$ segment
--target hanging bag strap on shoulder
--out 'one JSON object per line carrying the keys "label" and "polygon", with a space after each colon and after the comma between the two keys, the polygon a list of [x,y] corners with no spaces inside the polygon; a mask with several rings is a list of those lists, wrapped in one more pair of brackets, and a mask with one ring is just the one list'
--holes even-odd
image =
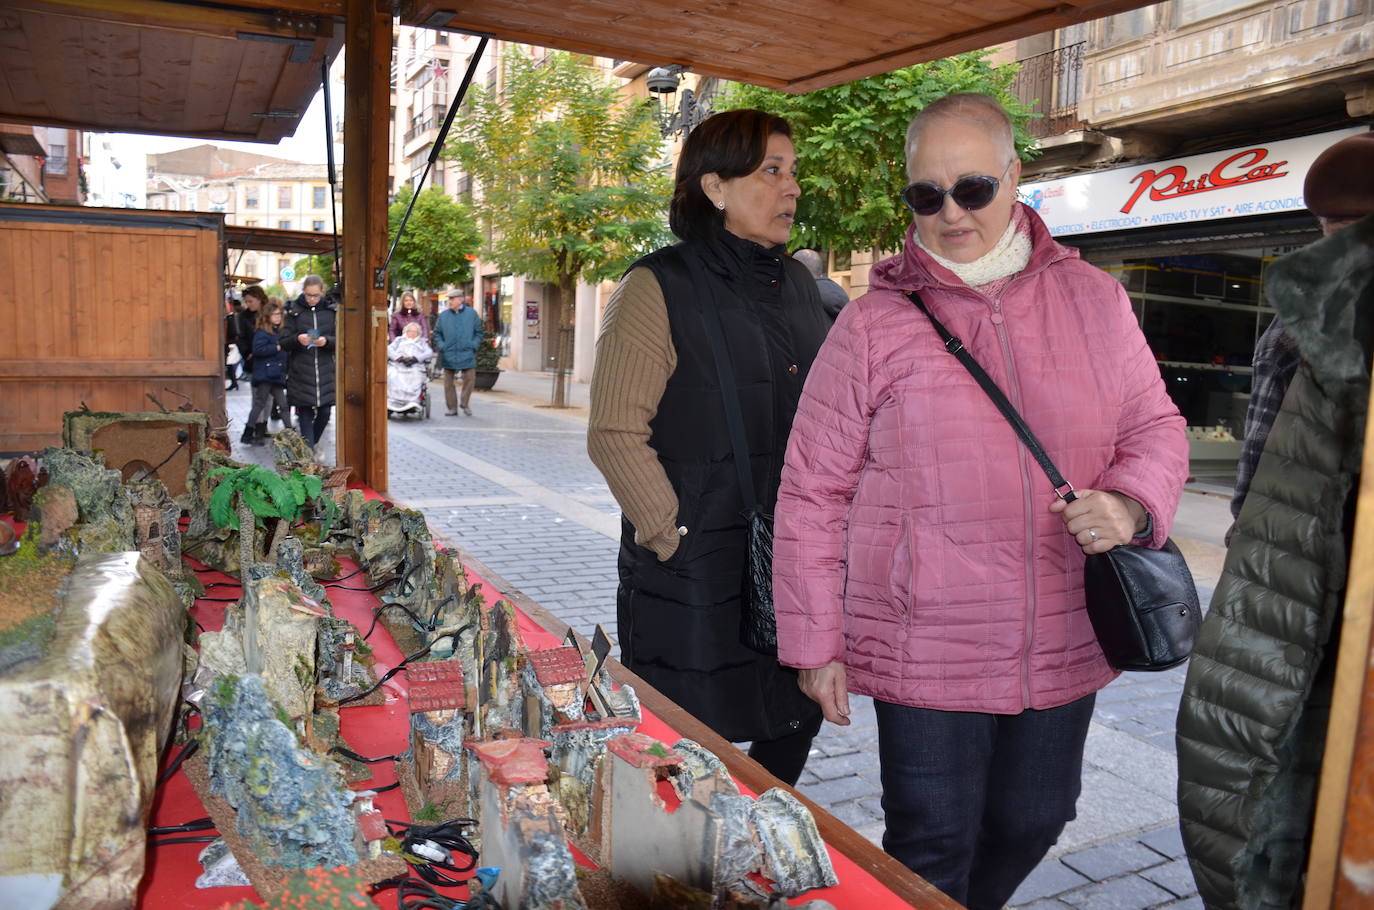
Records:
{"label": "hanging bag strap on shoulder", "polygon": [[726,343],[718,305],[711,282],[696,252],[681,246],[681,253],[692,274],[694,284],[709,300],[698,299],[698,304],[711,348],[720,384],[725,416],[738,476],[742,500],[746,513],[761,512],[761,507],[755,494],[751,463],[733,365]]}
{"label": "hanging bag strap on shoulder", "polygon": [[1067,502],[1076,500],[1072,485],[1066,481],[1022,417],[996,383],[966,349],[959,338],[951,334],[929,310],[917,292],[911,290],[907,295],[914,305],[929,319],[947,349],[970,373],[1012,426],[1022,441],[1049,478],[1056,494]]}

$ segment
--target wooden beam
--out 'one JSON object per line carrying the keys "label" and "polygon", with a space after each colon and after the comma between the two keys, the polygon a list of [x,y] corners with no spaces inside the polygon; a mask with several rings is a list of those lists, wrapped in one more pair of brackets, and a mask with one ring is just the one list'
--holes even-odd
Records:
{"label": "wooden beam", "polygon": [[389,84],[392,30],[389,4],[382,0],[348,0],[345,48],[346,71],[344,156],[343,211],[348,215],[342,245],[344,295],[339,314],[337,422],[336,426],[337,464],[354,467],[354,477],[377,490],[387,490],[386,361],[386,334],[387,316],[385,290],[373,290],[373,274],[385,259],[387,235],[386,189],[390,117]]}
{"label": "wooden beam", "polygon": [[221,5],[176,3],[165,0],[8,0],[7,6],[12,9],[30,11],[52,17],[66,17],[107,22],[139,28],[163,28],[201,35],[215,35],[232,38],[240,31],[291,38],[329,38],[333,33],[333,11],[315,8],[322,4],[296,2],[282,5],[307,8],[283,12],[279,9],[244,9]]}
{"label": "wooden beam", "polygon": [[1360,481],[1335,676],[1310,847],[1303,910],[1325,910],[1334,904],[1339,907],[1369,906],[1369,871],[1374,866],[1374,707],[1374,654],[1371,650],[1371,621],[1374,616],[1374,408],[1366,425]]}

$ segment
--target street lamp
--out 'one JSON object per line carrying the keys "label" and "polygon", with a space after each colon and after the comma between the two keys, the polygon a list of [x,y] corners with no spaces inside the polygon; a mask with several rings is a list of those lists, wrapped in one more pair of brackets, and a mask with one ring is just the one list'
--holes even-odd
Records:
{"label": "street lamp", "polygon": [[[658,111],[660,133],[666,138],[679,134],[685,136],[712,113],[711,103],[718,81],[712,77],[699,82],[697,91],[683,89],[680,94],[676,111],[668,112],[665,105],[660,101]],[[684,66],[674,64],[651,69],[646,76],[646,85],[650,92],[661,95],[678,93]]]}

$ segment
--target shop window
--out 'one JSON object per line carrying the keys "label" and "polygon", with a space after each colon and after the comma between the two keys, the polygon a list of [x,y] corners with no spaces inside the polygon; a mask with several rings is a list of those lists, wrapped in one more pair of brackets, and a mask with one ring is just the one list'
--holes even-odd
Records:
{"label": "shop window", "polygon": [[277,208],[288,209],[293,207],[293,187],[289,186],[277,186]]}
{"label": "shop window", "polygon": [[1175,27],[1181,27],[1237,9],[1256,4],[1257,0],[1174,0]]}

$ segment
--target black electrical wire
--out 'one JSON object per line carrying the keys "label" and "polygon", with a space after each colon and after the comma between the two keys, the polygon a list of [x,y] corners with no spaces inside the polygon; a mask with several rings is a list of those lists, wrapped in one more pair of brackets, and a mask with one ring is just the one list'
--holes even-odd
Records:
{"label": "black electrical wire", "polygon": [[173,450],[156,465],[131,478],[128,483],[140,482],[155,475],[157,471],[167,464],[176,454],[184,448],[189,440],[189,433],[184,430],[179,430],[176,435],[177,443]]}
{"label": "black electrical wire", "polygon": [[149,827],[148,832],[150,836],[216,829],[216,825],[210,817],[203,817],[177,825]]}
{"label": "black electrical wire", "polygon": [[411,662],[425,656],[439,641],[456,635],[458,633],[449,633],[435,639],[423,648],[403,658],[401,662],[386,673],[372,686],[366,690],[339,700],[337,704],[341,706],[364,698],[373,693]]}
{"label": "black electrical wire", "polygon": [[158,785],[160,786],[172,777],[180,767],[185,760],[196,752],[200,745],[200,739],[197,738],[190,741],[170,764],[167,769],[158,780]]}
{"label": "black electrical wire", "polygon": [[400,759],[402,755],[387,755],[374,758],[365,757],[343,746],[335,745],[328,752],[338,754],[354,761],[370,764],[388,761],[396,761]]}
{"label": "black electrical wire", "polygon": [[[475,820],[468,818],[456,818],[431,826],[417,825],[390,819],[385,819],[389,826],[393,825],[402,830],[393,833],[398,835],[404,855],[422,860],[418,864],[412,861],[412,868],[427,882],[433,885],[451,885],[462,883],[446,873],[462,874],[474,870],[478,861],[478,852],[465,835],[467,829],[477,826]],[[419,844],[432,850],[436,846],[449,853],[450,860],[433,860],[416,851]],[[455,860],[460,855],[467,857],[467,863],[459,866]]]}
{"label": "black electrical wire", "polygon": [[228,603],[237,602],[242,599],[239,597],[224,598],[210,597],[199,597],[195,599],[199,601],[216,602],[224,602]]}
{"label": "black electrical wire", "polygon": [[423,880],[407,877],[399,877],[375,883],[371,886],[371,894],[375,895],[379,892],[393,887],[397,888],[397,910],[462,910],[467,907],[467,903],[441,894],[436,888]]}
{"label": "black electrical wire", "polygon": [[177,844],[204,843],[210,843],[220,839],[220,835],[216,834],[215,835],[197,836],[191,836],[179,838],[167,838],[151,842],[149,846],[156,847]]}

